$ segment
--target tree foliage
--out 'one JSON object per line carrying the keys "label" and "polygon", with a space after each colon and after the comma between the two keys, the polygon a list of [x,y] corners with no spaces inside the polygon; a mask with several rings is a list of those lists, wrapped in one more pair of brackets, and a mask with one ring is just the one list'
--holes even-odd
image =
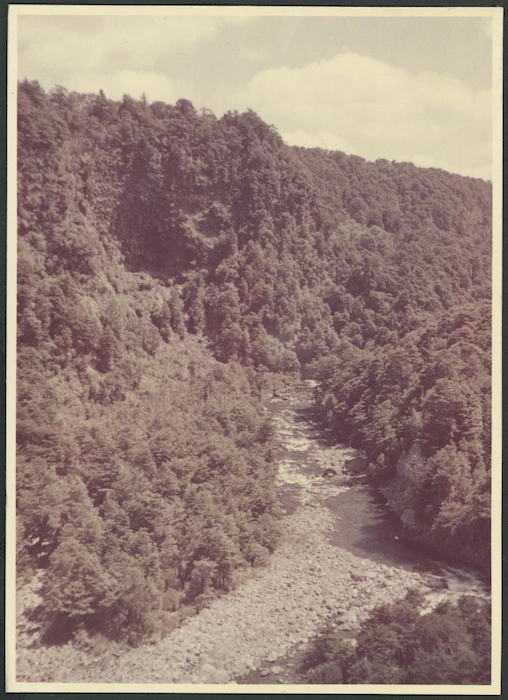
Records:
{"label": "tree foliage", "polygon": [[[220,119],[182,99],[175,105],[70,93],[60,88],[46,94],[37,82],[24,81],[18,89],[18,503],[21,575],[39,566],[48,568],[47,629],[67,626],[69,633],[83,625],[135,643],[159,630],[162,610],[170,613],[233,585],[239,570],[263,561],[277,543],[278,515],[270,431],[260,406],[261,386],[270,372],[311,375],[321,382],[317,398],[323,421],[343,440],[364,448],[394,507],[415,537],[488,566],[490,462],[490,184],[404,163],[370,162],[338,152],[291,148],[253,112],[229,112]],[[415,444],[421,445],[414,476],[400,503],[397,467]]]}
{"label": "tree foliage", "polygon": [[311,642],[301,665],[304,681],[316,683],[448,685],[490,684],[490,635],[489,604],[474,597],[462,597],[455,603],[440,603],[433,611],[421,614],[418,608],[417,594],[410,591],[404,600],[376,608],[360,628],[354,647],[345,639],[339,625],[330,624]]}

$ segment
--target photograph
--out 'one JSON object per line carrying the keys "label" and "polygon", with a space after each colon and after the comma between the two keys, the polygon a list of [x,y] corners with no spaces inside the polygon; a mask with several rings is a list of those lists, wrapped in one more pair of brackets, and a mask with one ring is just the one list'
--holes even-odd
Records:
{"label": "photograph", "polygon": [[6,688],[7,692],[124,692],[493,695],[501,689],[501,520],[502,8],[191,5],[34,5],[9,5],[7,111],[7,317]]}

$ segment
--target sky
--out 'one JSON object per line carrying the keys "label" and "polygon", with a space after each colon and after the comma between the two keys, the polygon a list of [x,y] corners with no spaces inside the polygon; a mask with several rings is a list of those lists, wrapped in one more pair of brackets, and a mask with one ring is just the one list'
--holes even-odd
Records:
{"label": "sky", "polygon": [[124,94],[173,104],[182,97],[191,100],[197,109],[207,107],[219,117],[226,111],[252,109],[269,124],[273,124],[287,144],[339,150],[373,160],[379,158],[411,162],[424,167],[436,167],[469,176],[492,179],[492,21],[491,17],[439,16],[346,16],[343,9],[330,16],[301,16],[290,9],[282,16],[234,14],[224,7],[216,14],[212,8],[195,8],[191,14],[167,14],[177,9],[164,7],[164,14],[134,14],[133,8],[111,8],[117,14],[103,16],[91,5],[83,15],[25,14],[18,16],[17,50],[18,79],[38,80],[47,91],[58,84],[71,91],[97,93],[101,88],[110,99],[121,99]]}

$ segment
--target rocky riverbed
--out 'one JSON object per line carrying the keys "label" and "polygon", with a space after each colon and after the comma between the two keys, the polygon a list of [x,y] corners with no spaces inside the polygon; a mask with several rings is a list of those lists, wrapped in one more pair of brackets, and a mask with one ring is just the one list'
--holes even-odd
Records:
{"label": "rocky riverbed", "polygon": [[211,606],[187,621],[158,644],[144,646],[110,658],[92,658],[82,652],[69,653],[69,647],[27,649],[18,668],[18,680],[66,682],[226,683],[244,673],[258,668],[266,662],[275,662],[297,644],[308,640],[330,616],[340,614],[345,629],[355,629],[374,606],[403,596],[409,587],[424,585],[420,575],[358,558],[328,543],[326,537],[333,523],[333,517],[323,510],[306,504],[288,518],[285,540],[275,554],[270,565],[235,591],[213,602]]}
{"label": "rocky riverbed", "polygon": [[[330,617],[339,621],[344,632],[351,635],[375,606],[404,596],[409,588],[417,587],[428,596],[428,602],[457,593],[445,580],[452,575],[433,577],[408,565],[403,558],[394,565],[385,553],[379,558],[371,541],[371,549],[356,544],[357,535],[340,509],[340,501],[356,490],[361,495],[362,484],[352,485],[346,463],[358,455],[348,449],[331,445],[311,424],[306,413],[312,390],[311,383],[304,383],[298,391],[275,397],[269,407],[281,439],[279,486],[282,503],[286,509],[284,538],[268,565],[232,592],[216,600],[199,614],[189,619],[159,642],[127,651],[110,649],[100,656],[78,651],[69,645],[49,648],[30,646],[35,631],[21,624],[18,633],[17,681],[80,683],[190,683],[194,684],[283,683],[296,682],[295,659],[309,640]],[[37,602],[34,584],[18,597],[20,606]],[[473,578],[466,587],[471,592],[483,593]],[[329,467],[337,473],[330,478],[321,475]],[[369,493],[364,494],[362,504],[368,503]]]}

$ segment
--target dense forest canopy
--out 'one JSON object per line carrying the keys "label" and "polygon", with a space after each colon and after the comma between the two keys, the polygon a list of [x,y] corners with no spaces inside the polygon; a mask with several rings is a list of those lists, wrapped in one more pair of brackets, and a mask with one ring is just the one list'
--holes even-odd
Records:
{"label": "dense forest canopy", "polygon": [[316,398],[323,423],[342,441],[366,450],[372,475],[414,539],[488,570],[490,558],[490,355],[491,185],[484,181],[388,161],[369,162],[338,152],[290,147],[253,112],[229,112],[219,119],[182,98],[175,105],[70,93],[60,87],[46,94],[36,81],[19,84],[18,123],[18,411],[17,415],[18,567],[22,581],[40,566],[48,569],[45,595],[48,638],[62,630],[69,636],[82,626],[136,643],[233,584],[249,567],[263,562],[276,545],[280,530],[272,430],[262,409],[263,390],[276,375],[302,373],[319,381]]}

